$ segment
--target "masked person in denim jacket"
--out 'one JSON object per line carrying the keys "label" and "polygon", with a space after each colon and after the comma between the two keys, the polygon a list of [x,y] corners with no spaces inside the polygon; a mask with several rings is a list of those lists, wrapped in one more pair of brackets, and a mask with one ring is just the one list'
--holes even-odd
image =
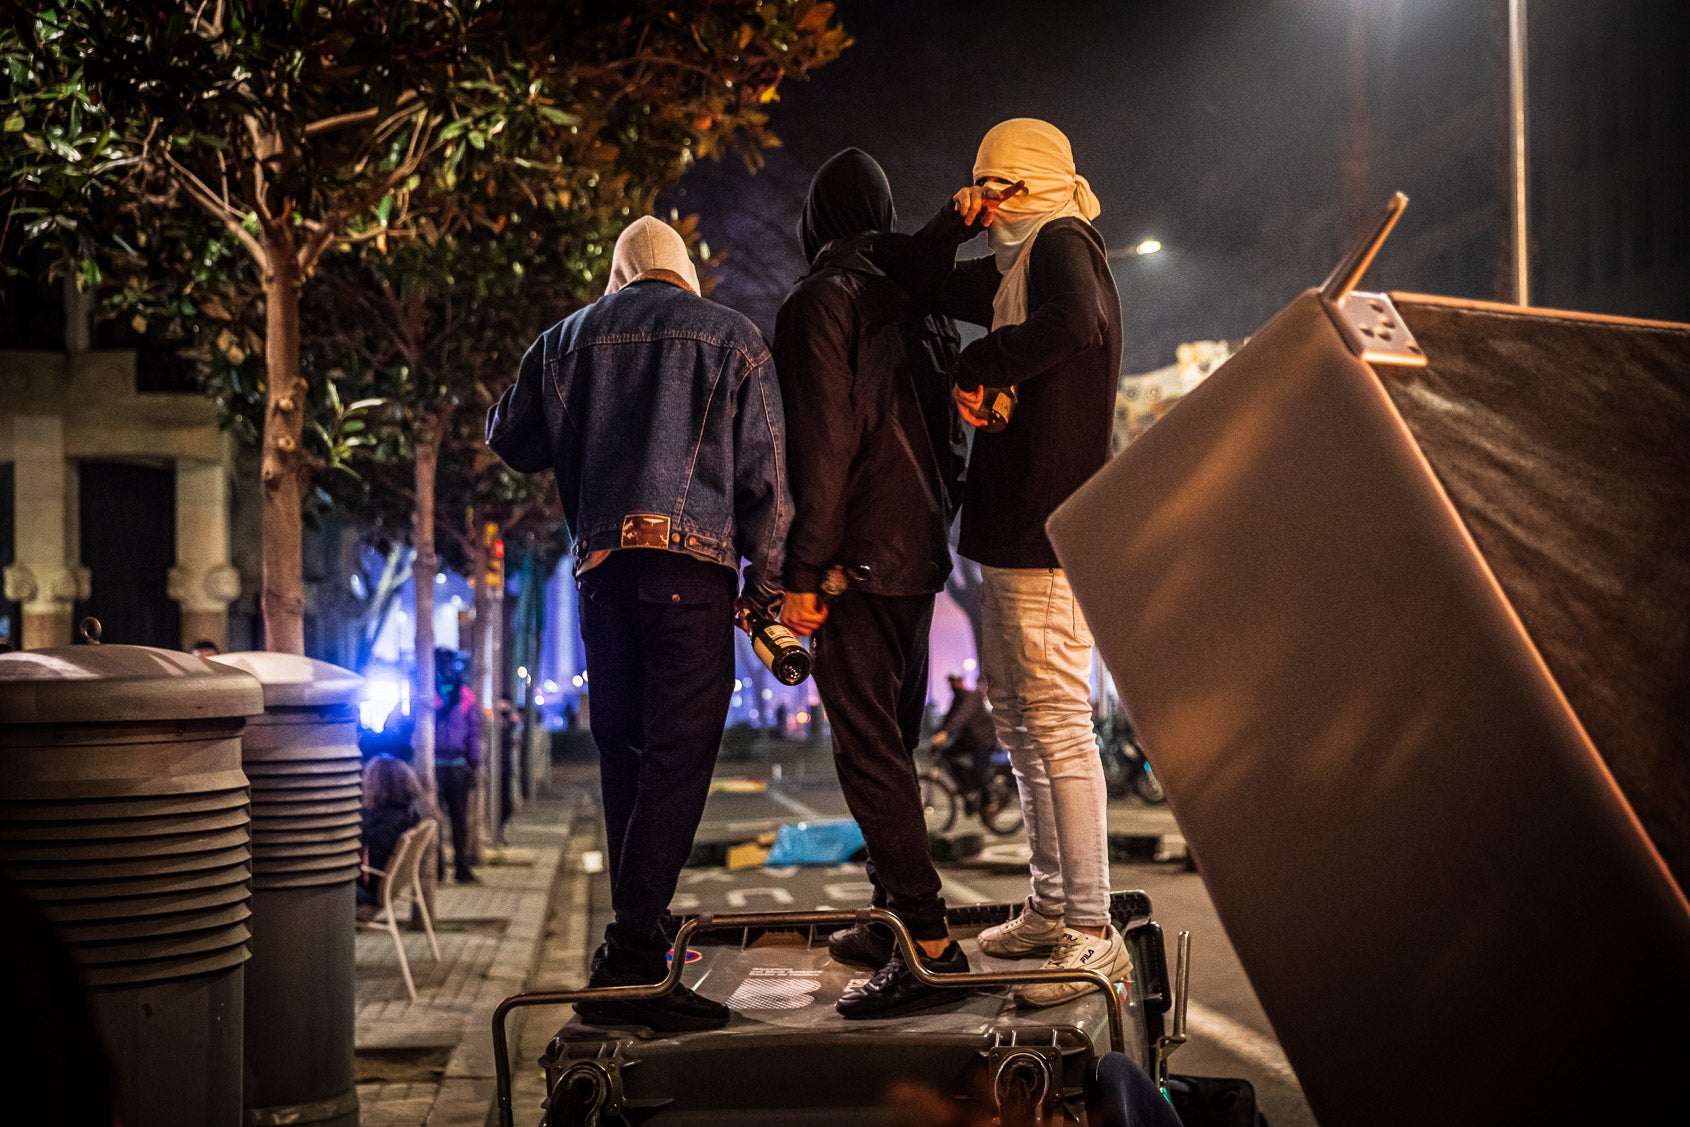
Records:
{"label": "masked person in denim jacket", "polygon": [[[773,364],[758,330],[744,316],[703,299],[683,241],[670,227],[649,217],[636,220],[618,239],[606,295],[543,333],[523,358],[517,382],[488,413],[487,444],[512,468],[525,473],[552,467],[576,553],[581,622],[592,694],[591,729],[598,749],[614,916],[590,982],[593,987],[657,982],[666,974],[668,908],[702,814],[732,692],[736,564],[747,558],[743,600],[766,610],[775,604],[792,506],[786,479],[782,409]],[[673,1031],[714,1028],[727,1023],[728,1009],[683,987],[661,999],[578,1005],[585,1021]]]}

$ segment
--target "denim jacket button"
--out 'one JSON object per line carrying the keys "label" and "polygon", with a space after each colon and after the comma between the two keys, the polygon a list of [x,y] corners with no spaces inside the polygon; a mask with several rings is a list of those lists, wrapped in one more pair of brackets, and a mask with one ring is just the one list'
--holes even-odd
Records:
{"label": "denim jacket button", "polygon": [[670,538],[672,543],[680,543],[680,533],[672,533]]}

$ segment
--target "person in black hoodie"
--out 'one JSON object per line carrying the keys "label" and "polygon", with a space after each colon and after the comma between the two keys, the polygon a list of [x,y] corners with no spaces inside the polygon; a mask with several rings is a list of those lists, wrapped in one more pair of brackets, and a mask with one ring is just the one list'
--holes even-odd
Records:
{"label": "person in black hoodie", "polygon": [[[966,420],[977,427],[962,510],[959,552],[982,565],[982,665],[999,740],[1008,749],[1020,792],[1031,855],[1031,890],[1025,911],[979,935],[980,950],[995,957],[1045,956],[1047,969],[1099,969],[1116,978],[1131,969],[1123,939],[1110,923],[1105,785],[1088,703],[1093,639],[1043,527],[1051,512],[1109,459],[1121,346],[1120,306],[1102,240],[1090,222],[1101,210],[1061,131],[1045,121],[1021,118],[1004,121],[986,133],[975,160],[974,181],[916,235],[883,239],[876,260],[935,310],[991,328],[962,352],[955,370],[956,398]],[[1079,982],[1032,984],[1015,989],[1016,1001],[1029,1007],[1056,1004],[1094,987]],[[984,388],[1013,389],[1019,398],[1005,427],[987,431]],[[956,249],[984,229],[992,255],[955,263]]]}
{"label": "person in black hoodie", "polygon": [[[939,878],[930,856],[913,755],[926,703],[929,635],[935,596],[951,570],[947,531],[955,508],[963,456],[963,429],[951,401],[949,371],[957,354],[958,335],[948,320],[925,316],[908,294],[873,265],[865,252],[895,221],[890,185],[878,164],[862,151],[848,148],[825,163],[811,182],[798,232],[811,269],[785,300],[777,319],[773,350],[784,405],[795,516],[787,541],[783,620],[797,635],[815,634],[815,680],[832,725],[836,766],[848,806],[865,834],[874,904],[895,911],[917,941],[926,967],[944,973],[967,970],[966,954],[948,936]],[[845,993],[835,1008],[847,1018],[889,1017],[959,997],[917,981],[886,933],[862,925],[834,935],[828,943],[834,958],[876,969],[868,984]]]}

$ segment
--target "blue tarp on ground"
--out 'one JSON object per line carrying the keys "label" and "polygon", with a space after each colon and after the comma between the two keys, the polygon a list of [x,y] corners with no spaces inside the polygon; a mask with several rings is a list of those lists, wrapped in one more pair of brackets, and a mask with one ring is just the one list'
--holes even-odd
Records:
{"label": "blue tarp on ground", "polygon": [[776,841],[764,864],[771,866],[814,864],[833,864],[848,861],[865,847],[863,834],[855,820],[847,818],[811,821],[782,825],[778,828]]}

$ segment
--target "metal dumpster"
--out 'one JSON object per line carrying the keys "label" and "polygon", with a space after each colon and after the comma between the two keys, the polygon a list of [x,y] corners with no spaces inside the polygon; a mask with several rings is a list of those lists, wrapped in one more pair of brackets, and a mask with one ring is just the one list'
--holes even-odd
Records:
{"label": "metal dumpster", "polygon": [[354,1081],[355,962],[354,957],[354,894],[361,852],[361,762],[357,739],[357,704],[365,682],[354,673],[325,662],[287,654],[249,652],[219,656],[212,661],[252,674],[263,686],[265,713],[250,720],[243,743],[243,763],[252,788],[252,957],[245,971],[246,1006],[244,1098],[247,1125],[319,1123],[355,1127],[359,1113]]}
{"label": "metal dumpster", "polygon": [[248,958],[250,879],[248,788],[241,766],[241,734],[246,718],[262,710],[261,688],[250,675],[176,652],[135,646],[89,645],[0,655],[0,872],[53,921],[82,969],[97,1024],[113,1059],[125,1122],[135,1127],[230,1127],[240,1121],[244,965]]}

